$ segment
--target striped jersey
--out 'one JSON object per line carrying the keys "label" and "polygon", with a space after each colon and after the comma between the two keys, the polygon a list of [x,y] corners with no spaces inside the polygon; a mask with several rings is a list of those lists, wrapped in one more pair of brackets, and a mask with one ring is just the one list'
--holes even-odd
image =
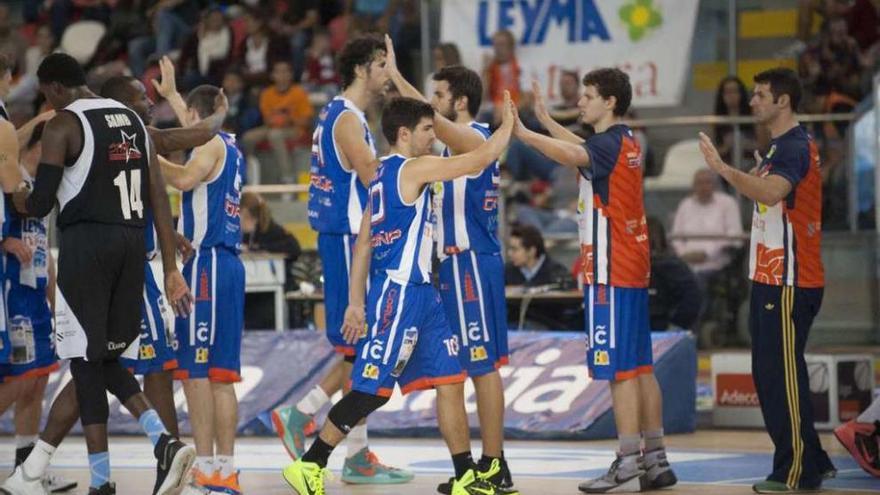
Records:
{"label": "striped jersey", "polygon": [[758,170],[759,176],[778,175],[792,183],[791,193],[776,205],[770,206],[756,202],[753,212],[750,253],[750,278],[756,282],[769,285],[817,288],[824,286],[824,271],[821,255],[822,184],[819,155],[816,143],[803,127],[797,126],[771,141],[771,145]]}
{"label": "striped jersey", "polygon": [[346,168],[334,139],[334,129],[341,116],[347,112],[354,114],[362,124],[364,139],[375,156],[376,151],[373,136],[369,129],[364,113],[349,100],[341,96],[337,96],[322,109],[313,136],[311,159],[308,216],[311,227],[319,233],[336,234],[357,234],[367,201],[367,189],[360,181],[355,170]]}
{"label": "striped jersey", "polygon": [[[6,214],[6,221],[3,227],[4,237],[10,237],[22,240],[33,252],[30,264],[22,265],[18,258],[11,253],[6,253],[5,280],[15,280],[18,284],[39,290],[46,289],[48,281],[48,218],[21,217],[14,208],[9,208]],[[23,169],[22,173],[26,180],[32,180]]]}
{"label": "striped jersey", "polygon": [[583,280],[587,285],[598,284],[626,288],[645,288],[649,286],[650,270],[650,258],[647,228],[644,210],[640,147],[628,126],[619,124],[590,137],[584,145],[590,159],[589,167],[582,168],[579,180],[578,222],[583,266]]}
{"label": "striped jersey", "polygon": [[241,236],[239,212],[244,160],[232,135],[222,132],[217,135],[222,139],[225,146],[224,165],[218,174],[197,185],[194,189],[183,193],[182,203],[178,231],[191,241],[195,250],[216,247],[224,247],[236,253],[240,252]]}
{"label": "striped jersey", "polygon": [[[496,161],[475,175],[461,177],[448,181],[433,184],[433,203],[435,223],[435,234],[438,256],[442,260],[450,255],[470,250],[482,254],[499,254],[501,249],[497,234],[498,226],[498,202],[500,178],[500,166]],[[490,136],[489,125],[472,122],[468,125],[486,141]],[[442,156],[447,157],[452,154],[447,146],[443,151]]]}
{"label": "striped jersey", "polygon": [[372,251],[370,266],[371,277],[386,278],[401,284],[431,284],[431,261],[433,244],[431,214],[431,204],[429,188],[425,186],[414,203],[406,203],[401,196],[399,188],[399,176],[408,159],[398,154],[382,157],[377,172],[370,185],[369,194],[371,209],[371,227],[370,231]]}

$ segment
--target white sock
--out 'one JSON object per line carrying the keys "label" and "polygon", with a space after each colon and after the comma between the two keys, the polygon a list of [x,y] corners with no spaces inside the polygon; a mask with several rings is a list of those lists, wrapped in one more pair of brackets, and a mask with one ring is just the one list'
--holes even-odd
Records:
{"label": "white sock", "polygon": [[208,475],[212,474],[215,468],[214,465],[214,460],[213,456],[197,456],[194,466],[197,469],[202,473]]}
{"label": "white sock", "polygon": [[366,447],[368,442],[367,435],[367,424],[356,425],[346,437],[347,451],[347,458],[351,458]]}
{"label": "white sock", "polygon": [[880,421],[880,397],[879,399],[874,400],[869,407],[858,416],[857,421],[863,423],[873,423],[876,421]]}
{"label": "white sock", "polygon": [[223,456],[219,455],[215,457],[215,463],[216,469],[219,469],[222,480],[234,473],[234,456]]}
{"label": "white sock", "polygon": [[37,439],[37,435],[15,435],[16,449],[20,449],[34,445]]}
{"label": "white sock", "polygon": [[44,475],[56,448],[47,443],[42,440],[38,440],[35,445],[31,453],[22,465],[22,469],[27,478],[42,478]]}
{"label": "white sock", "polygon": [[308,415],[315,415],[330,399],[324,390],[317,384],[306,396],[297,403],[296,408],[301,412]]}

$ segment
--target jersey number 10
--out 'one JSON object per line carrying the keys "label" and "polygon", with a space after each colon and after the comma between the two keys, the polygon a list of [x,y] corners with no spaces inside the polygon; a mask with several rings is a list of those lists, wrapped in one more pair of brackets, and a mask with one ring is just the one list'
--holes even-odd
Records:
{"label": "jersey number 10", "polygon": [[129,171],[131,180],[127,179],[125,170],[119,172],[113,183],[119,190],[120,198],[120,204],[123,216],[125,220],[131,220],[133,211],[137,213],[138,218],[143,218],[143,212],[144,208],[141,196],[141,169],[134,169]]}

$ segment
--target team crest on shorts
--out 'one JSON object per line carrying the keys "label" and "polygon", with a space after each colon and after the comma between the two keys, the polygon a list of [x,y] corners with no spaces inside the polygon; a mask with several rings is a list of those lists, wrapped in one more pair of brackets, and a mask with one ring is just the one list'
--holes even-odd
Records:
{"label": "team crest on shorts", "polygon": [[151,344],[145,344],[140,346],[139,353],[139,360],[150,360],[156,358],[156,352],[154,346]]}
{"label": "team crest on shorts", "polygon": [[203,364],[208,362],[209,353],[209,349],[206,347],[200,347],[196,348],[195,357],[195,363],[199,364]]}
{"label": "team crest on shorts", "polygon": [[481,361],[488,359],[488,355],[486,350],[484,346],[476,346],[470,348],[470,357],[472,362]]}
{"label": "team crest on shorts", "polygon": [[379,369],[375,364],[367,363],[362,373],[363,377],[368,379],[377,380],[379,376]]}
{"label": "team crest on shorts", "polygon": [[610,364],[609,356],[607,351],[603,350],[597,350],[594,354],[594,360],[593,358],[594,365],[601,366],[606,366]]}

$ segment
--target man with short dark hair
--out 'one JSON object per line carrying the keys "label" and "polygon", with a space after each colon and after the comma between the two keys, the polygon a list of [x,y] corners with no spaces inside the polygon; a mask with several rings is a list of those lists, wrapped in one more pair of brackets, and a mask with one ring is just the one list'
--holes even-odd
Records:
{"label": "man with short dark hair", "polygon": [[812,323],[821,305],[824,283],[824,271],[821,255],[822,180],[817,144],[797,120],[796,113],[801,96],[801,86],[795,72],[779,67],[755,75],[755,86],[750,105],[757,122],[768,127],[772,138],[768,153],[750,173],[742,172],[724,163],[710,138],[700,132],[700,148],[708,165],[741,194],[755,201],[753,213],[749,270],[752,282],[749,327],[752,339],[752,372],[766,428],[775,446],[773,470],[764,482],[756,483],[752,488],[759,493],[796,493],[821,489],[822,480],[837,474],[816,433],[804,350]]}
{"label": "man with short dark hair", "polygon": [[667,461],[663,439],[662,398],[654,373],[648,310],[648,289],[650,274],[650,257],[642,188],[641,152],[632,130],[620,122],[631,104],[632,92],[629,77],[618,68],[601,68],[588,73],[583,80],[584,91],[579,103],[583,122],[594,127],[597,132],[586,141],[551,119],[540,96],[541,90],[535,82],[536,116],[554,137],[548,137],[529,130],[519,122],[514,135],[560,164],[579,170],[580,195],[578,204],[579,222],[588,340],[587,362],[592,378],[610,381],[619,445],[618,458],[604,476],[578,485],[581,492],[592,493],[638,491],[645,488],[656,489],[674,485],[677,480]]}
{"label": "man with short dark hair", "polygon": [[[120,364],[119,357],[139,334],[139,309],[143,283],[145,194],[154,215],[163,260],[166,294],[175,312],[183,314],[190,310],[191,295],[176,265],[170,208],[152,143],[138,114],[112,100],[98,98],[85,86],[85,74],[75,59],[65,54],[52,54],[43,61],[38,71],[41,90],[58,114],[46,124],[42,139],[43,149],[33,188],[24,187],[13,196],[15,207],[22,215],[42,217],[49,213],[57,201],[59,205],[58,226],[61,234],[55,306],[56,348],[59,357],[71,360],[71,372],[89,454],[91,495],[114,495],[116,486],[109,481],[110,475],[106,420],[109,414],[106,392],[111,392],[138,420],[153,444],[159,467],[156,493],[165,495],[180,486],[194,458],[194,450],[170,436],[131,373]],[[3,490],[16,495],[43,494],[38,474],[43,472],[65,432],[47,430],[26,460],[3,485]],[[64,389],[55,402],[68,400]]]}
{"label": "man with short dark hair", "polygon": [[562,285],[566,282],[571,280],[571,276],[566,268],[551,258],[546,251],[543,237],[538,229],[529,225],[516,225],[511,231],[507,251],[509,261],[505,268],[505,279],[508,286],[514,286],[531,287],[545,285]]}

